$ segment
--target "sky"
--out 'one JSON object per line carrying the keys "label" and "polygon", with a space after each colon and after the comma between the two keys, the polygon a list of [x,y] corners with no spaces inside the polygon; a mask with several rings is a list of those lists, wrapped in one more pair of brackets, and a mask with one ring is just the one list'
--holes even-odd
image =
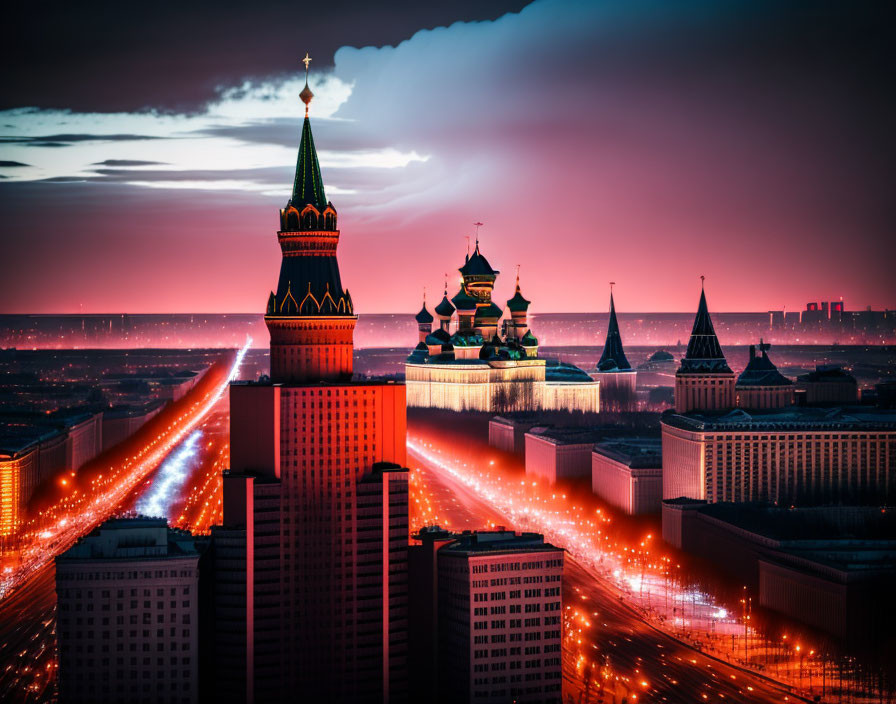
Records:
{"label": "sky", "polygon": [[809,301],[844,299],[847,309],[896,307],[896,198],[896,70],[893,29],[882,2],[591,0],[383,2],[156,2],[152,7],[53,0],[14,7],[0,62],[0,313],[262,312],[279,270],[278,211],[289,198],[304,107],[297,96],[305,84],[300,59],[310,52],[311,120],[328,197],[339,211],[341,275],[360,313],[416,312],[425,288],[432,303],[440,298],[446,272],[454,292],[473,222],[481,222],[480,247],[499,275],[496,299],[512,296],[516,268],[533,313],[606,311],[611,280],[619,311],[692,311],[704,276],[711,309],[723,311],[799,310]]}

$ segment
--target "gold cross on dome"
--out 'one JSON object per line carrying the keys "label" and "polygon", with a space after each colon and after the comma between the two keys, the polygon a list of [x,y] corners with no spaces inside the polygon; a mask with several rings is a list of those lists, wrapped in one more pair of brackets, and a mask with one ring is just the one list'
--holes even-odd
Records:
{"label": "gold cross on dome", "polygon": [[306,56],[302,59],[302,63],[304,63],[306,73],[308,72],[310,63],[312,60],[308,53],[306,51]]}

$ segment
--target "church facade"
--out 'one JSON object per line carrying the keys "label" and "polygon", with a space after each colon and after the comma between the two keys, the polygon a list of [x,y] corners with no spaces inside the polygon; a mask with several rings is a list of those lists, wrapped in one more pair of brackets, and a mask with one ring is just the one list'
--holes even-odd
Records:
{"label": "church facade", "polygon": [[[434,309],[435,317],[428,310],[425,302],[416,317],[419,333],[419,342],[406,361],[407,406],[491,412],[543,410],[599,411],[599,383],[576,366],[540,358],[537,339],[528,326],[529,301],[522,296],[518,275],[514,295],[506,302],[506,312],[491,299],[499,271],[492,268],[482,253],[477,239],[473,255],[468,253],[460,270],[461,282],[459,292],[449,300],[447,280],[442,300]],[[438,326],[432,329],[437,318]]]}

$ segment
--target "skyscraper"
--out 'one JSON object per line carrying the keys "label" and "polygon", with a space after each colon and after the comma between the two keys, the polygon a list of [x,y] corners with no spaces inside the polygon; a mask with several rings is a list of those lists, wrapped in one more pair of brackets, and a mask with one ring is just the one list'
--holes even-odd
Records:
{"label": "skyscraper", "polygon": [[733,408],[735,404],[735,376],[727,363],[715,332],[709,313],[704,289],[702,290],[697,313],[686,353],[676,374],[674,393],[674,404],[676,412],[682,413],[694,410],[707,411]]}
{"label": "skyscraper", "polygon": [[339,238],[336,209],[326,198],[307,109],[313,95],[306,82],[301,96],[306,106],[292,196],[280,215],[278,238],[283,256],[277,290],[269,295],[265,320],[271,336],[271,376],[254,383],[235,383],[231,388],[231,468],[224,476],[224,525],[214,528],[211,555],[216,574],[215,597],[217,636],[215,695],[217,699],[258,702],[293,700],[371,702],[396,701],[406,696],[408,502],[405,463],[405,386],[391,382],[352,382],[354,307],[348,291],[342,287],[336,253]]}

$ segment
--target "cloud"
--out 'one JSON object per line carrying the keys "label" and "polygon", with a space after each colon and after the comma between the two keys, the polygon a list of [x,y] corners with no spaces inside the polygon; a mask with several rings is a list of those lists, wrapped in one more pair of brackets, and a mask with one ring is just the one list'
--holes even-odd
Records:
{"label": "cloud", "polygon": [[24,167],[29,165],[27,164],[16,161],[12,161],[0,160],[0,167],[5,167],[9,168],[16,167]]}
{"label": "cloud", "polygon": [[95,162],[91,165],[99,166],[118,167],[137,167],[162,165],[164,162],[145,160],[123,159],[107,159],[100,162]]}
{"label": "cloud", "polygon": [[0,136],[0,144],[23,144],[33,146],[67,146],[81,142],[110,142],[150,140],[160,138],[156,136],[128,134],[58,134],[47,136]]}
{"label": "cloud", "polygon": [[[521,263],[523,288],[535,311],[604,309],[607,281],[615,279],[621,310],[691,310],[700,273],[707,275],[713,309],[767,309],[830,296],[880,306],[893,304],[885,263],[896,257],[890,231],[894,173],[893,102],[886,86],[883,31],[868,6],[779,2],[580,2],[537,0],[517,14],[419,32],[395,46],[344,47],[335,53],[333,71],[313,71],[312,122],[327,191],[340,212],[342,276],[364,312],[411,309],[422,285],[440,291],[443,272],[460,265],[472,222],[482,220],[482,250],[504,272]],[[81,238],[66,242],[66,265],[86,267],[96,250],[116,264],[138,260],[142,279],[159,281],[171,275],[173,306],[194,310],[259,310],[255,289],[267,290],[277,276],[276,213],[290,191],[301,119],[300,81],[269,74],[216,94],[219,98],[190,113],[33,111],[0,115],[19,135],[37,139],[70,134],[153,135],[153,141],[74,141],[52,151],[22,143],[2,145],[4,157],[29,163],[8,180],[45,180],[41,184],[3,183],[0,192],[29,195],[0,198],[8,231]],[[89,286],[107,286],[119,306],[135,311],[159,305],[154,290],[113,285],[118,271],[92,277]],[[7,281],[39,294],[52,311],[54,280],[38,268],[30,280]],[[195,244],[189,282],[166,254],[188,241]],[[155,246],[120,236],[137,219]],[[58,208],[70,225],[62,234],[46,210]],[[496,297],[510,296],[513,281],[500,277]],[[214,267],[202,260],[203,247],[214,241]],[[239,274],[223,261],[228,252],[239,259]],[[164,160],[164,167],[121,163]],[[78,184],[46,183],[46,179],[76,180]]]}

